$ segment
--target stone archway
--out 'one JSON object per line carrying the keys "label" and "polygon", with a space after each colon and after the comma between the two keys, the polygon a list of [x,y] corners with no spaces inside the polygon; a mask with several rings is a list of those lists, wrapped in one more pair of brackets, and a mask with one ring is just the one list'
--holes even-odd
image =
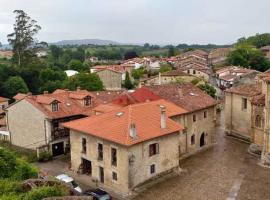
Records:
{"label": "stone archway", "polygon": [[205,133],[203,132],[200,137],[200,147],[204,146],[205,144]]}

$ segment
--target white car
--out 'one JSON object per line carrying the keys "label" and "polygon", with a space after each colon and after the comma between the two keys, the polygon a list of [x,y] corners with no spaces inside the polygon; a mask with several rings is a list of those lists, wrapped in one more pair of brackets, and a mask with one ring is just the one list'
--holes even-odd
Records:
{"label": "white car", "polygon": [[61,175],[56,176],[56,180],[57,178],[58,180],[63,182],[67,184],[76,190],[77,192],[82,193],[82,190],[74,180],[73,178],[65,174],[61,174]]}

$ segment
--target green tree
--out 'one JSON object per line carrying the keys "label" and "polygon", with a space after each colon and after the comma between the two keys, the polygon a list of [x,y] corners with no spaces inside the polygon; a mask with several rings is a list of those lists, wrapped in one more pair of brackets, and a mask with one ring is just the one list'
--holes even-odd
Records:
{"label": "green tree", "polygon": [[53,58],[56,60],[58,60],[63,54],[63,49],[55,45],[51,45],[50,48],[51,53]]}
{"label": "green tree", "polygon": [[79,73],[74,76],[71,77],[65,82],[64,87],[70,89],[70,90],[74,90],[78,87],[81,87],[81,89],[85,89],[91,91],[96,91],[103,90],[103,84],[98,75],[94,74],[86,73]]}
{"label": "green tree", "polygon": [[133,78],[138,80],[138,79],[142,78],[145,72],[143,68],[138,68],[140,69],[133,69],[132,72],[132,76]]}
{"label": "green tree", "polygon": [[22,78],[18,76],[13,76],[15,77],[10,77],[4,84],[4,89],[6,96],[11,97],[12,97],[18,93],[27,93],[29,90],[26,84]]}
{"label": "green tree", "polygon": [[1,170],[0,177],[2,179],[9,178],[13,176],[13,175],[16,171],[16,157],[11,152],[4,149],[5,148],[0,148],[0,172]]}
{"label": "green tree", "polygon": [[168,64],[163,64],[162,66],[161,64],[160,71],[159,69],[160,73],[168,72],[166,71],[171,71],[172,70],[172,66]]}
{"label": "green tree", "polygon": [[171,45],[170,44],[168,51],[168,57],[171,57],[176,55],[175,47]]}
{"label": "green tree", "polygon": [[37,23],[36,21],[32,19],[22,10],[15,10],[14,12],[16,15],[16,20],[14,26],[14,32],[8,35],[8,40],[11,45],[12,45],[15,59],[19,67],[23,64],[25,64],[35,55],[32,48],[31,50],[32,45],[33,46],[37,43],[35,38],[34,37],[39,31],[41,28]]}
{"label": "green tree", "polygon": [[266,59],[261,51],[261,50],[256,49],[255,47],[246,43],[242,43],[237,45],[236,45],[235,49],[230,53],[227,59],[228,64],[239,66],[247,67],[251,67],[251,68],[256,70],[263,71],[267,70],[270,66],[270,62]]}
{"label": "green tree", "polygon": [[216,94],[216,89],[212,86],[207,83],[203,84],[200,84],[198,87],[202,90],[206,92],[206,93],[214,98],[215,98]]}
{"label": "green tree", "polygon": [[85,71],[86,69],[85,70],[85,65],[83,65],[83,64],[80,60],[76,60],[75,59],[71,60],[68,64],[68,69],[79,71]]}
{"label": "green tree", "polygon": [[131,80],[130,81],[130,76],[128,72],[126,72],[125,76],[124,87],[127,89],[133,89],[134,87],[134,86]]}

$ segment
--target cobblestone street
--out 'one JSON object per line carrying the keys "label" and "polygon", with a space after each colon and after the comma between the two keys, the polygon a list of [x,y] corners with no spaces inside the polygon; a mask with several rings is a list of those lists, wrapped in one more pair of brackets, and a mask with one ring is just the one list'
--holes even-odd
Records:
{"label": "cobblestone street", "polygon": [[217,143],[213,148],[199,154],[183,161],[181,161],[181,168],[186,171],[179,176],[172,178],[156,185],[137,196],[135,200],[169,200],[240,200],[270,200],[270,170],[257,165],[258,159],[250,155],[247,151],[248,145],[232,138],[224,137],[224,132],[223,128],[218,128],[216,137]]}

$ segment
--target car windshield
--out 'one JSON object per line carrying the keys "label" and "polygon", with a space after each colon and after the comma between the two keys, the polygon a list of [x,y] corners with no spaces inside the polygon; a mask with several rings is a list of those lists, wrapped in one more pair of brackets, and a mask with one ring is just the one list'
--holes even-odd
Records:
{"label": "car windshield", "polygon": [[100,200],[110,200],[110,196],[107,194],[108,195],[103,195],[103,196],[98,199]]}
{"label": "car windshield", "polygon": [[71,184],[74,188],[78,187],[78,184],[74,181],[72,181]]}

